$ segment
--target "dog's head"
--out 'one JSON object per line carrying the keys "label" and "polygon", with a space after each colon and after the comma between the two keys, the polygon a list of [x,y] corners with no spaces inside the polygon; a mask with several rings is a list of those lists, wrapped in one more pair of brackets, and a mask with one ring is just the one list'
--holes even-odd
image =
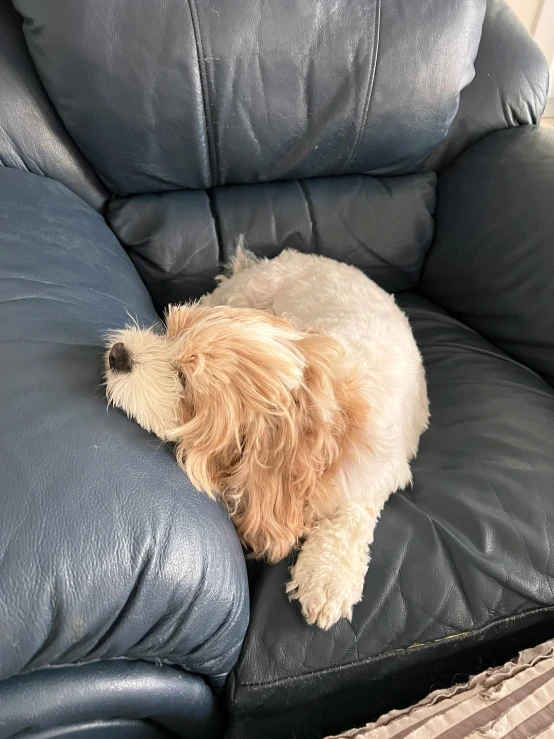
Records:
{"label": "dog's head", "polygon": [[333,475],[345,442],[362,422],[366,409],[361,394],[348,387],[349,378],[339,374],[344,347],[328,336],[298,331],[289,321],[258,310],[187,305],[170,307],[166,316],[166,334],[131,327],[111,335],[105,362],[108,400],[164,440],[176,442],[176,457],[194,485],[212,495],[219,494],[226,503],[243,541],[255,556],[277,561],[286,555],[318,515],[332,489]]}

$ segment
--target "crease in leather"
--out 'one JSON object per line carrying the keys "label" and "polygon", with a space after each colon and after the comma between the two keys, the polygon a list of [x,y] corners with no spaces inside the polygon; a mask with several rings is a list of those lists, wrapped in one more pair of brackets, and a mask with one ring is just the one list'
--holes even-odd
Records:
{"label": "crease in leather", "polygon": [[206,60],[203,48],[202,36],[200,26],[195,0],[187,0],[192,22],[193,31],[195,38],[197,53],[197,59],[201,88],[202,100],[204,112],[206,137],[209,153],[210,171],[209,186],[212,187],[218,183],[218,172],[217,157],[212,122],[209,94],[208,89],[209,83],[207,75]]}
{"label": "crease in leather", "polygon": [[295,180],[295,181],[300,189],[304,198],[310,226],[310,245],[314,253],[320,253],[318,242],[316,226],[316,221],[314,211],[313,202],[305,182],[302,180]]}
{"label": "crease in leather", "polygon": [[219,265],[224,265],[225,263],[223,245],[223,241],[219,216],[213,197],[213,189],[210,188],[206,190],[211,216],[213,220],[215,232],[217,240],[218,260]]}
{"label": "crease in leather", "polygon": [[381,13],[381,0],[375,0],[374,23],[374,30],[372,46],[372,54],[364,102],[362,110],[360,123],[357,128],[356,136],[346,163],[342,172],[347,173],[358,152],[366,125],[369,113],[374,86],[379,48],[380,33]]}

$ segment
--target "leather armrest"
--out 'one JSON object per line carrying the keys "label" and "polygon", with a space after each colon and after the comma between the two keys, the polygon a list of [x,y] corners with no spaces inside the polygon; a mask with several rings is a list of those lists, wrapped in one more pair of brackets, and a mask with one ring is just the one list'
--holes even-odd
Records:
{"label": "leather armrest", "polygon": [[102,211],[108,196],[107,190],[67,132],[44,88],[31,59],[23,33],[23,19],[14,9],[10,0],[0,3],[0,165],[12,167],[47,176],[60,181],[79,195],[94,208]]}
{"label": "leather armrest", "polygon": [[526,126],[492,134],[472,147],[445,170],[438,180],[435,239],[424,267],[420,290],[511,355],[543,375],[550,383],[554,381],[554,131],[545,127]]}
{"label": "leather armrest", "polygon": [[3,362],[0,377],[0,492],[1,500],[0,531],[0,679],[43,667],[120,658],[168,663],[202,674],[218,687],[238,657],[248,618],[248,593],[244,558],[236,533],[223,507],[193,489],[176,464],[172,452],[117,411],[108,411],[100,380],[104,332],[128,323],[127,311],[143,324],[157,321],[152,303],[132,264],[101,216],[58,182],[18,170],[0,168],[0,344]]}
{"label": "leather armrest", "polygon": [[475,78],[461,93],[459,107],[447,135],[431,154],[426,163],[427,167],[436,170],[442,169],[470,146],[490,133],[517,126],[538,124],[546,104],[549,82],[549,68],[542,51],[505,0],[487,0],[481,39],[475,62]]}
{"label": "leather armrest", "polygon": [[[38,670],[0,682],[0,700],[1,712],[0,735],[2,739],[68,737],[72,739],[94,737],[125,737],[132,739],[151,737],[194,739],[220,739],[224,729],[224,719],[217,696],[200,676],[186,673],[181,669],[142,662],[116,659]],[[145,734],[139,730],[144,720],[152,731]]]}

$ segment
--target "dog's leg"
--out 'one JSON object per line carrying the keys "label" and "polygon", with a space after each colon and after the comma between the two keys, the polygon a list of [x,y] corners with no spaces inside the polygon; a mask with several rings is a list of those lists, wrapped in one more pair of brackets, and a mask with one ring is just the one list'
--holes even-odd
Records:
{"label": "dog's leg", "polygon": [[300,551],[295,565],[291,570],[291,580],[286,587],[289,598],[299,600],[304,615],[309,624],[316,624],[323,629],[328,629],[342,617],[351,620],[353,606],[361,600],[365,576],[369,565],[369,547],[372,542],[377,519],[380,512],[358,503],[343,503],[333,515],[320,519],[308,535]]}

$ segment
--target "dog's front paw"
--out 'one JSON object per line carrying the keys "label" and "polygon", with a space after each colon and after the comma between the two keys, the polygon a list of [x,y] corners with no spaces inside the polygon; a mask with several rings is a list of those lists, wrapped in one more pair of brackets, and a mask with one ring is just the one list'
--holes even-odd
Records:
{"label": "dog's front paw", "polygon": [[352,604],[340,597],[340,594],[334,596],[321,592],[316,588],[312,590],[300,586],[297,580],[293,579],[287,584],[287,591],[290,600],[299,600],[301,607],[302,613],[309,625],[316,624],[319,628],[327,630],[342,618],[351,619],[352,615]]}
{"label": "dog's front paw", "polygon": [[361,598],[361,584],[353,581],[352,572],[325,572],[304,566],[300,555],[299,560],[291,571],[291,580],[285,588],[290,600],[298,600],[304,617],[309,624],[315,624],[322,629],[327,630],[342,618],[351,620],[353,607]]}
{"label": "dog's front paw", "polygon": [[373,537],[373,531],[376,519],[375,513],[364,506],[349,503],[339,507],[333,516],[321,519],[308,534],[298,555],[296,563],[291,570],[291,579],[286,589],[290,599],[299,601],[304,616],[309,624],[316,624],[323,629],[330,629],[340,618],[351,619],[353,607],[362,597],[365,577],[369,563],[369,546]]}

